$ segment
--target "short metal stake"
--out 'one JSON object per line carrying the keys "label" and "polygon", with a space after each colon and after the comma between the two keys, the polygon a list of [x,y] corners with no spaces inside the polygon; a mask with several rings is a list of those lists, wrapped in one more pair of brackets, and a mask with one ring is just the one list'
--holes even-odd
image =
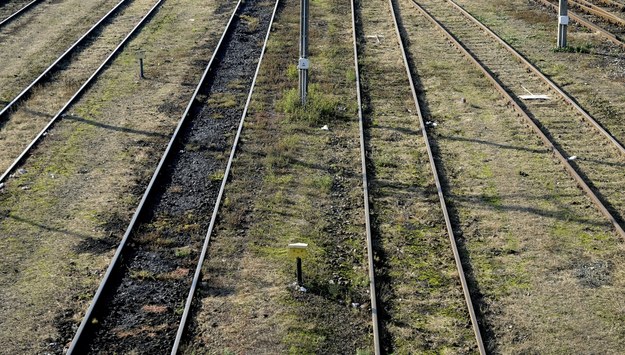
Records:
{"label": "short metal stake", "polygon": [[303,285],[302,266],[302,259],[308,255],[307,249],[309,244],[305,243],[292,243],[288,245],[288,257],[296,259],[296,269],[297,285],[301,287]]}
{"label": "short metal stake", "polygon": [[565,48],[567,45],[567,27],[569,22],[568,11],[568,5],[567,0],[559,0],[559,10],[558,25],[558,29],[557,44],[558,48]]}
{"label": "short metal stake", "polygon": [[297,257],[296,260],[296,270],[297,282],[298,286],[302,286],[303,285],[302,268],[302,259],[299,257]]}
{"label": "short metal stake", "polygon": [[136,57],[139,61],[139,79],[144,79],[144,70],[143,61],[145,57],[145,53],[143,50],[139,50],[137,51],[136,52]]}

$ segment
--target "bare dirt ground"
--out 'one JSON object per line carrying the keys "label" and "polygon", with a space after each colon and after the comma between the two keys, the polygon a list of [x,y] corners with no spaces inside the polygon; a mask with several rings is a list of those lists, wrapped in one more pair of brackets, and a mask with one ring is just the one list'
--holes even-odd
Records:
{"label": "bare dirt ground", "polygon": [[434,180],[400,49],[388,1],[361,1],[359,7],[361,72],[363,79],[369,152],[370,191],[376,243],[376,281],[379,292],[382,335],[385,353],[476,353],[477,348],[446,229]]}
{"label": "bare dirt ground", "polygon": [[69,0],[65,1],[44,1],[0,30],[0,44],[3,48],[0,52],[0,101],[1,107],[11,100],[29,83],[34,79],[89,28],[118,2],[114,0]]}
{"label": "bare dirt ground", "polygon": [[[283,111],[297,100],[294,89],[297,84],[297,43],[291,39],[297,34],[298,3],[285,3],[272,32],[255,92],[251,111],[243,131],[242,144],[233,167],[233,175],[225,193],[225,200],[204,268],[203,284],[197,296],[201,302],[184,353],[319,353],[324,354],[369,353],[372,345],[362,198],[357,122],[354,107],[353,57],[349,54],[352,47],[349,2],[316,1],[311,3],[311,61],[317,69],[311,77],[315,84],[311,91],[311,112],[326,112],[308,121]],[[287,258],[286,247],[289,242],[309,242],[310,256],[303,261],[305,292],[293,290],[294,260]],[[319,129],[325,124],[329,125],[329,131]]]}
{"label": "bare dirt ground", "polygon": [[4,148],[0,152],[0,171],[5,171],[14,160],[50,120],[58,112],[121,41],[150,9],[155,2],[151,0],[139,0],[133,1],[108,23],[98,36],[67,62],[60,71],[51,76],[45,83],[37,86],[28,99],[22,102],[7,118],[0,123],[0,144]]}
{"label": "bare dirt ground", "polygon": [[495,353],[618,353],[625,341],[622,330],[622,303],[618,296],[625,286],[621,280],[625,267],[622,262],[623,244],[600,214],[528,128],[518,122],[517,117],[488,83],[446,41],[407,1],[401,1],[406,29],[411,39],[411,51],[422,84],[424,106],[437,127],[433,131],[449,193],[449,200],[456,219],[455,223],[463,241],[464,257],[470,268],[474,296],[478,303],[489,350]]}
{"label": "bare dirt ground", "polygon": [[15,178],[9,180],[0,193],[0,337],[8,353],[61,353],[65,344],[58,341],[71,338],[96,288],[148,179],[204,68],[234,4],[222,4],[193,0],[173,0],[165,2],[151,21],[131,43],[130,48],[142,47],[146,53],[146,80],[137,81],[135,51],[125,50],[82,99],[69,112],[70,119],[63,120],[46,138]]}

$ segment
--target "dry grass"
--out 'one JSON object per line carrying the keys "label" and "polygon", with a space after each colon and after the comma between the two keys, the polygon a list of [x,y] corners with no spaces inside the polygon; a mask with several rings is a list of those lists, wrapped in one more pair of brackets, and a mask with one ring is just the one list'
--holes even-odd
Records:
{"label": "dry grass", "polygon": [[457,219],[457,228],[462,234],[466,257],[471,266],[474,291],[479,291],[481,311],[491,352],[501,353],[617,353],[625,340],[621,331],[622,303],[615,295],[623,292],[623,245],[604,218],[544,148],[530,130],[518,122],[515,114],[505,106],[487,81],[478,75],[457,52],[451,51],[440,33],[434,31],[407,1],[402,1],[406,26],[412,38],[426,38],[430,40],[412,42],[411,50],[420,70],[431,120],[438,122],[435,136],[450,189],[449,198]]}
{"label": "dry grass", "polygon": [[[132,49],[122,53],[69,114],[85,120],[63,120],[47,137],[24,167],[27,173],[9,181],[0,196],[0,208],[3,218],[0,224],[0,269],[12,271],[0,275],[0,319],[3,319],[0,336],[8,353],[39,353],[47,351],[61,351],[65,343],[53,344],[72,336],[69,326],[79,321],[99,282],[103,272],[139,198],[169,135],[180,117],[195,82],[204,68],[195,61],[209,57],[228,17],[232,4],[215,15],[218,3],[193,0],[172,0],[165,3],[153,19],[131,43],[130,48],[142,47],[146,52],[146,81],[137,82],[135,57]],[[20,186],[29,186],[30,190],[22,190]]]}

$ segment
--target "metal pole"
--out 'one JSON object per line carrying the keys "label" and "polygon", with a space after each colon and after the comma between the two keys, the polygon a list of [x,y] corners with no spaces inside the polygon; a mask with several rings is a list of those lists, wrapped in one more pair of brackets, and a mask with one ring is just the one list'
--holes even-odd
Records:
{"label": "metal pole", "polygon": [[559,0],[559,6],[558,29],[558,33],[557,42],[558,48],[565,48],[567,45],[567,28],[569,20],[568,13],[568,7],[567,0]]}
{"label": "metal pole", "polygon": [[308,16],[309,8],[309,0],[300,0],[300,56],[298,65],[299,73],[299,86],[300,100],[303,107],[306,103],[307,99],[308,79],[308,71],[309,67],[308,54],[308,36],[309,14]]}
{"label": "metal pole", "polygon": [[302,270],[302,259],[299,257],[297,257],[296,260],[296,266],[297,282],[298,286],[302,286],[303,285]]}

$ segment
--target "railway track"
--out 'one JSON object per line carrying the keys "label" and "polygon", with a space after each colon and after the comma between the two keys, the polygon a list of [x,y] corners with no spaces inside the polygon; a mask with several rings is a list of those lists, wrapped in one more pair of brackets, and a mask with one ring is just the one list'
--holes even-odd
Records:
{"label": "railway track", "polygon": [[[41,0],[33,0],[24,4],[15,11],[15,8],[13,13],[6,15],[4,15],[4,7],[2,10],[0,17],[0,28],[1,28],[17,18],[24,13],[33,8],[36,3],[41,2]],[[5,7],[8,7],[9,4],[6,4]]]}
{"label": "railway track", "polygon": [[477,24],[477,20],[459,9],[452,1],[413,1],[414,6],[442,31],[459,50],[490,79],[497,89],[515,109],[553,152],[555,156],[613,225],[620,236],[625,238],[625,232],[621,226],[625,209],[622,203],[624,196],[621,188],[624,178],[621,167],[625,166],[623,152],[603,135],[597,134],[595,130],[580,122],[579,111],[572,108],[564,101],[551,99],[546,101],[521,100],[520,96],[529,92],[544,94],[550,92],[551,88],[538,78],[532,78],[525,67],[509,54],[508,49],[491,37],[485,36],[484,28]]}
{"label": "railway track", "polygon": [[372,330],[374,342],[374,354],[379,355],[381,352],[381,343],[379,325],[376,286],[375,280],[374,257],[371,222],[368,174],[367,167],[367,147],[365,141],[365,136],[362,95],[359,64],[358,57],[358,44],[356,20],[355,0],[351,0],[351,11],[353,42],[353,48],[357,99],[358,107],[359,133],[360,144],[363,194],[364,217],[365,221],[368,269],[372,322]]}
{"label": "railway track", "polygon": [[[573,2],[575,4],[582,10],[586,9],[586,12],[595,19],[588,20],[583,16],[569,10],[568,14],[571,19],[586,28],[599,34],[611,42],[621,47],[625,47],[625,40],[623,37],[623,32],[622,27],[611,26],[610,24],[615,22],[621,26],[623,26],[623,20],[619,17],[612,14],[594,5],[590,6],[590,3],[586,2],[585,4]],[[558,11],[558,5],[548,0],[534,0],[549,8],[551,8],[557,15]],[[606,22],[609,26],[603,27],[595,23],[598,22]]]}
{"label": "railway track", "polygon": [[61,67],[62,63],[70,58],[78,52],[81,46],[91,39],[93,34],[100,30],[101,26],[107,21],[111,19],[124,5],[127,5],[128,1],[122,0],[120,2],[101,18],[64,52],[36,78],[16,95],[12,100],[5,104],[4,103],[0,103],[3,107],[0,111],[0,124],[2,124],[12,109],[18,104],[27,98],[32,92],[34,87],[39,84],[42,84]]}
{"label": "railway track", "polygon": [[[4,182],[25,160],[59,120],[62,120],[65,114],[80,98],[112,61],[116,58],[126,45],[140,30],[146,24],[162,3],[160,0],[152,4],[149,9],[123,38],[71,96],[43,127],[37,134],[28,132],[28,139],[32,139],[25,147],[19,142],[11,142],[11,149],[4,150],[3,154],[13,150],[17,147],[24,147],[19,155],[8,157],[4,156],[2,160],[4,172],[0,176],[0,182]],[[31,106],[24,102],[18,109],[14,108],[24,101],[37,85],[41,85],[46,76],[65,60],[70,53],[75,50],[80,43],[90,36],[101,23],[110,19],[111,14],[115,13],[124,2],[123,0],[91,29],[32,83],[26,88],[6,107],[2,110],[0,118],[6,119],[15,116],[22,115],[21,119],[33,122],[40,119],[37,115],[38,110],[33,111]],[[9,122],[0,122],[3,136],[8,133],[24,135],[23,130],[17,123],[15,128],[11,127],[11,132],[7,132]],[[44,90],[43,94],[48,95],[48,91],[56,91],[62,94],[66,89],[62,79],[57,88],[52,85],[45,87],[49,90]],[[128,21],[135,21],[132,17],[124,19]],[[36,103],[39,97],[33,97]],[[95,50],[102,50],[102,48],[95,48]]]}
{"label": "railway track", "polygon": [[[385,9],[383,4],[359,3],[352,1],[352,21],[354,37],[354,50],[360,136],[367,242],[369,254],[369,268],[372,291],[374,342],[374,353],[417,352],[437,349],[428,347],[420,348],[420,340],[413,338],[403,338],[415,327],[419,327],[423,337],[435,343],[442,342],[444,347],[450,346],[459,351],[478,350],[481,354],[486,352],[464,272],[438,172],[419,102],[404,44],[405,38],[400,28],[393,2],[389,1]],[[459,276],[457,282],[451,282],[452,288],[458,287],[457,295],[451,290],[431,290],[432,285],[421,285],[419,291],[407,293],[401,290],[415,288],[415,279],[424,274],[440,272],[422,265],[432,265],[427,255],[401,255],[407,258],[417,258],[422,260],[420,268],[408,262],[395,264],[391,261],[404,244],[426,243],[422,240],[416,240],[406,231],[397,235],[390,231],[406,223],[397,208],[408,205],[413,206],[410,214],[429,214],[428,222],[418,218],[413,223],[433,224],[439,225],[441,230],[424,228],[420,232],[428,235],[428,246],[419,245],[414,247],[429,250],[424,254],[448,253],[449,249],[444,247],[444,238],[448,238],[453,256],[449,261],[449,268],[453,267]],[[382,171],[375,173],[370,181],[367,166],[378,172],[378,155],[384,156],[384,145],[393,144],[393,155],[400,166],[416,164],[413,160],[404,158],[414,154],[412,134],[419,134],[413,128],[417,124],[422,138],[418,140],[428,158],[424,166],[410,168],[419,171],[424,168],[420,175],[436,187],[435,200],[421,197],[429,193],[420,192],[419,178],[409,174],[410,178],[406,181],[397,177],[404,174],[398,166],[390,176]],[[464,342],[471,342],[469,334],[464,334],[466,329],[449,328],[456,332],[454,339],[438,334],[436,329],[429,328],[424,321],[413,322],[404,314],[399,314],[429,307],[428,313],[437,313],[436,307],[463,307],[461,301],[465,303],[466,316],[465,323],[470,317],[475,345],[468,345]],[[402,56],[406,76],[395,77],[393,72],[403,68],[386,63],[385,54],[396,54]],[[415,194],[408,200],[401,194],[394,193],[381,186],[410,184]],[[389,97],[376,88],[375,81],[382,80],[398,89]],[[396,226],[389,228],[377,226],[372,229],[369,200],[373,201],[379,224]],[[368,114],[363,113],[363,89],[361,85],[361,71],[365,73],[367,90],[366,95]],[[416,114],[402,112],[403,96],[410,97]],[[384,299],[379,307],[376,300],[376,288],[398,289],[394,291],[380,291]],[[379,269],[375,268],[372,243],[378,245],[376,252],[384,261],[378,261]],[[457,297],[458,302],[442,299],[436,295],[437,291],[444,293],[448,297]],[[383,10],[390,10],[391,25],[379,23],[385,21]],[[362,71],[359,64],[359,53],[369,61]],[[391,143],[384,133],[386,129],[395,131]],[[376,286],[375,278],[379,274],[385,281]],[[432,292],[430,300],[421,300],[419,294],[427,295]],[[393,37],[397,37],[398,48],[394,48],[385,43],[395,43]],[[375,127],[365,126],[365,116],[367,121],[376,123]],[[400,132],[415,131],[403,138]],[[440,204],[440,217],[436,205]],[[450,318],[443,322],[454,322]],[[445,340],[437,340],[438,335]],[[385,104],[393,105],[389,109]]]}
{"label": "railway track", "polygon": [[[182,339],[206,252],[247,110],[278,3],[239,1],[234,10],[210,61],[166,149],[86,314],[72,342],[69,353],[130,351],[139,349],[143,352],[159,353],[168,348],[175,355]],[[224,162],[224,153],[231,146],[228,162]],[[192,277],[188,274],[194,265],[196,270]],[[252,63],[257,60],[256,73]]]}
{"label": "railway track", "polygon": [[438,173],[438,168],[431,148],[430,141],[426,127],[426,123],[423,117],[421,110],[415,85],[412,77],[412,73],[404,45],[404,39],[399,27],[393,0],[389,0],[389,4],[393,18],[397,35],[399,40],[406,71],[409,81],[415,107],[419,120],[420,130],[427,148],[427,152],[428,158],[434,179],[441,207],[444,217],[446,227],[458,273],[462,287],[465,300],[470,317],[473,330],[480,354],[485,354],[486,352],[473,302],[458,249],[456,238],[445,199],[445,197]]}

